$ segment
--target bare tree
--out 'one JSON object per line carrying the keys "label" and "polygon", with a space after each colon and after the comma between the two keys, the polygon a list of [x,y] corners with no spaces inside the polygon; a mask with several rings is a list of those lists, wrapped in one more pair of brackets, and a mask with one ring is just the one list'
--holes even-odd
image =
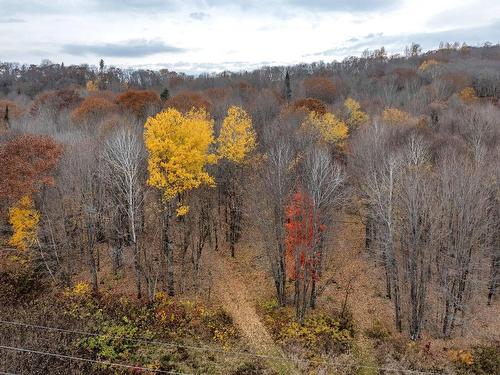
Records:
{"label": "bare tree", "polygon": [[[117,130],[105,143],[103,151],[103,157],[107,170],[106,176],[108,184],[112,194],[116,197],[118,204],[116,208],[118,217],[125,215],[127,219],[125,225],[130,236],[130,240],[133,250],[133,260],[136,277],[137,298],[141,298],[141,269],[140,252],[138,247],[141,224],[145,182],[145,154],[141,136],[133,128],[125,126]],[[115,229],[122,234],[122,228]]]}
{"label": "bare tree", "polygon": [[436,236],[432,213],[434,204],[435,191],[430,169],[430,153],[429,146],[422,136],[412,133],[403,148],[402,155],[404,164],[398,189],[399,232],[401,253],[401,258],[405,265],[405,282],[402,286],[403,292],[409,289],[406,300],[409,306],[409,329],[411,339],[415,340],[419,338],[427,306],[427,296],[431,274],[431,266],[434,255],[433,249],[436,245]]}
{"label": "bare tree", "polygon": [[[331,226],[335,209],[340,207],[343,202],[343,189],[346,178],[343,169],[339,163],[333,161],[331,155],[327,149],[316,146],[310,150],[305,158],[304,162],[302,178],[304,187],[308,194],[312,198],[313,232],[314,237],[312,253],[316,260],[314,263],[314,276],[311,280],[311,288],[309,302],[310,307],[314,308],[316,304],[317,292],[316,281],[321,275],[324,257],[324,246],[326,233],[326,229]],[[303,303],[303,309],[305,314],[305,306]]]}
{"label": "bare tree", "polygon": [[292,190],[294,180],[293,171],[294,152],[291,143],[286,139],[276,139],[267,154],[256,182],[257,187],[254,192],[255,205],[252,205],[253,216],[256,220],[261,233],[267,257],[268,257],[275,286],[277,299],[280,305],[284,305],[286,301],[285,227],[285,210],[286,204]]}

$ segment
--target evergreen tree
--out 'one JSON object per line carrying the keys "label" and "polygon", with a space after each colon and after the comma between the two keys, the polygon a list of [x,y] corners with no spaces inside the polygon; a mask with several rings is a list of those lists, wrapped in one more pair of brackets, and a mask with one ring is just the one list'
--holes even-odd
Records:
{"label": "evergreen tree", "polygon": [[284,96],[286,101],[290,101],[291,99],[292,93],[290,83],[290,78],[288,70],[287,69],[285,77],[285,81]]}
{"label": "evergreen tree", "polygon": [[6,105],[4,119],[7,124],[9,121],[9,109],[8,105]]}
{"label": "evergreen tree", "polygon": [[170,95],[168,88],[166,88],[161,92],[160,97],[162,101],[165,101],[169,99]]}

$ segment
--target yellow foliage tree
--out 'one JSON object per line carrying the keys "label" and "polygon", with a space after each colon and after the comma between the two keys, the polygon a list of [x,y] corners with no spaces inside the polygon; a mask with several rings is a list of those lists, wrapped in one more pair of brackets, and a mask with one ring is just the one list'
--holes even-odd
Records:
{"label": "yellow foliage tree", "polygon": [[440,63],[437,61],[433,59],[429,59],[422,62],[423,63],[419,66],[419,70],[424,71],[426,71],[433,67],[435,67],[439,65]]}
{"label": "yellow foliage tree", "polygon": [[93,92],[98,91],[98,87],[96,83],[94,81],[90,80],[86,82],[86,88],[88,92]]}
{"label": "yellow foliage tree", "polygon": [[14,232],[8,243],[20,250],[25,251],[36,242],[38,234],[38,226],[40,215],[34,207],[33,201],[29,196],[25,196],[14,206],[9,209],[9,221],[13,228]]}
{"label": "yellow foliage tree", "polygon": [[312,130],[318,132],[321,140],[327,143],[338,145],[342,145],[342,142],[348,137],[348,128],[346,124],[331,113],[319,114],[315,112],[310,112],[302,124],[302,128],[309,131]]}
{"label": "yellow foliage tree", "polygon": [[[205,184],[212,186],[215,184],[213,177],[209,175],[205,169],[206,165],[217,161],[216,155],[211,153],[210,149],[214,141],[213,130],[213,123],[204,109],[197,110],[193,109],[184,115],[175,109],[170,108],[145,121],[145,144],[149,153],[148,166],[149,175],[148,184],[159,189],[163,192],[164,198],[168,201],[181,194]],[[187,207],[181,205],[177,210],[177,214],[181,216],[187,213]]]}
{"label": "yellow foliage tree", "polygon": [[234,106],[230,107],[224,120],[218,140],[219,145],[218,150],[220,157],[225,158],[235,163],[241,163],[251,151],[255,148],[256,142],[256,138],[254,130],[252,126],[252,119],[245,110],[240,107]]}
{"label": "yellow foliage tree", "polygon": [[466,103],[472,103],[477,100],[476,92],[475,91],[473,87],[467,87],[460,91],[459,96],[462,101]]}
{"label": "yellow foliage tree", "polygon": [[345,108],[348,110],[349,116],[347,122],[348,126],[352,129],[354,129],[361,125],[366,124],[369,120],[369,115],[362,111],[359,103],[355,100],[351,98],[347,98],[344,104]]}
{"label": "yellow foliage tree", "polygon": [[382,121],[390,125],[402,125],[409,122],[411,118],[410,114],[396,108],[386,108],[382,113]]}

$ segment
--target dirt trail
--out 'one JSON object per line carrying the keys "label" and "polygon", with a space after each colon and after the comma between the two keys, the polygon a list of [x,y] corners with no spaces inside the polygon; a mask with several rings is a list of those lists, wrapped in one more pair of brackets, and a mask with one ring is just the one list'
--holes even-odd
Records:
{"label": "dirt trail", "polygon": [[211,257],[210,265],[212,274],[213,282],[214,296],[223,304],[224,308],[232,317],[235,324],[250,345],[252,351],[260,355],[269,356],[274,358],[263,358],[269,367],[279,374],[299,374],[292,362],[286,358],[283,352],[275,343],[260,318],[255,308],[255,303],[247,286],[247,283],[251,283],[256,281],[246,278],[238,272],[237,267],[236,260],[230,258],[226,255],[216,252]]}

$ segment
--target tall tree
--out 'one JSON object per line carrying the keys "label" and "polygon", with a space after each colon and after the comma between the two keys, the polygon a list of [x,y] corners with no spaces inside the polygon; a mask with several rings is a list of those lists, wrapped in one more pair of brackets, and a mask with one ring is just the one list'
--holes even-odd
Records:
{"label": "tall tree", "polygon": [[222,160],[221,168],[225,170],[221,186],[227,202],[229,214],[229,221],[228,225],[229,233],[229,240],[231,256],[235,257],[235,246],[240,237],[241,233],[243,202],[243,169],[250,153],[255,149],[256,144],[255,133],[252,126],[252,120],[248,114],[240,107],[234,106],[230,107],[224,120],[222,126],[218,140],[218,152]]}
{"label": "tall tree", "polygon": [[284,97],[287,102],[290,102],[292,97],[292,93],[291,86],[289,71],[287,70],[285,75],[284,88]]}
{"label": "tall tree", "polygon": [[[189,208],[185,203],[185,194],[202,185],[215,186],[215,181],[206,170],[207,164],[215,163],[217,159],[215,154],[211,153],[211,147],[214,142],[213,129],[213,122],[204,109],[192,110],[184,115],[175,109],[170,108],[146,121],[144,134],[146,147],[149,153],[148,166],[149,175],[148,184],[158,189],[162,193],[163,205],[163,248],[167,261],[167,287],[169,295],[174,295],[174,265],[173,242],[170,223],[175,208],[176,216],[181,217],[188,213]],[[173,205],[173,200],[177,198],[177,209]]]}

